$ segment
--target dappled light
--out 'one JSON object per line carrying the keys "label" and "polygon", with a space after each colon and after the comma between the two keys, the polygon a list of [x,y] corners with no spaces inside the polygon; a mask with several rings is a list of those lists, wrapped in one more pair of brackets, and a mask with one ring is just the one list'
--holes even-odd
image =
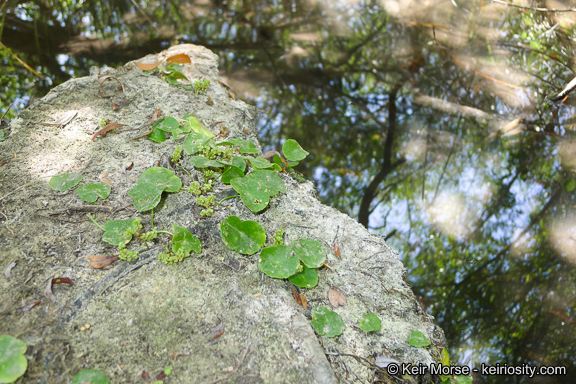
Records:
{"label": "dappled light", "polygon": [[439,231],[449,236],[454,237],[460,241],[464,241],[472,235],[475,229],[474,226],[475,219],[466,203],[465,199],[461,196],[454,194],[442,193],[427,210],[430,216],[431,222]]}
{"label": "dappled light", "polygon": [[576,265],[576,217],[572,216],[567,218],[553,220],[548,226],[549,240],[557,251],[559,255],[572,265]]}
{"label": "dappled light", "polygon": [[[280,0],[107,2],[88,0],[59,5],[52,13],[41,7],[56,7],[57,2],[18,2],[18,9],[7,4],[1,39],[9,51],[0,48],[1,73],[0,117],[12,102],[16,104],[6,115],[7,121],[23,109],[28,100],[44,96],[49,89],[73,77],[88,76],[91,67],[117,66],[176,44],[189,43],[205,46],[219,55],[221,81],[231,87],[230,95],[258,106],[258,133],[264,152],[279,150],[287,138],[295,138],[310,155],[298,166],[304,177],[315,182],[321,201],[355,218],[398,251],[407,270],[406,280],[447,334],[451,362],[475,365],[501,362],[532,365],[551,364],[569,367],[569,376],[548,378],[544,382],[568,383],[576,374],[575,291],[576,271],[576,92],[559,93],[573,79],[576,66],[576,12],[548,12],[543,8],[565,10],[575,5],[566,1],[389,0],[359,1]],[[32,127],[38,151],[27,160],[34,175],[63,172],[82,159],[82,154],[43,149],[42,124]],[[474,383],[523,383],[523,377],[479,375],[474,376]],[[59,130],[59,141],[90,134],[80,131],[74,120]],[[12,152],[0,153],[0,163],[14,161]],[[91,113],[77,106],[80,119]],[[6,139],[11,134],[2,124]],[[6,223],[0,214],[0,229]]]}

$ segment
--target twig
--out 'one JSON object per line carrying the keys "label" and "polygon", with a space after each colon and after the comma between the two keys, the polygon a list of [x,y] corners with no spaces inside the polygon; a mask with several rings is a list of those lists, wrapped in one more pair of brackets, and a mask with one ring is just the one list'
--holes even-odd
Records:
{"label": "twig", "polygon": [[1,119],[0,117],[0,122],[2,122],[4,118],[11,108],[13,104],[14,103],[11,103],[6,111],[3,115]]}

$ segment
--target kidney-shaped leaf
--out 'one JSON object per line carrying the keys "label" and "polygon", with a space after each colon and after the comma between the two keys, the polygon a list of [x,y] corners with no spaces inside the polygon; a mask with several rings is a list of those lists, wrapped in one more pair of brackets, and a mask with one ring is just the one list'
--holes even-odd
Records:
{"label": "kidney-shaped leaf", "polygon": [[83,384],[87,383],[94,384],[109,384],[110,380],[105,373],[97,369],[93,369],[87,370],[86,369],[79,372],[72,380],[72,384]]}
{"label": "kidney-shaped leaf", "polygon": [[172,224],[174,235],[172,241],[172,249],[176,254],[179,249],[183,249],[188,253],[193,251],[200,254],[202,249],[200,240],[196,236],[192,235],[190,231],[186,228]]}
{"label": "kidney-shaped leaf", "polygon": [[325,335],[329,337],[334,337],[342,334],[345,328],[345,325],[341,317],[335,312],[331,311],[327,308],[322,306],[317,306],[312,309],[312,319],[311,324],[316,331],[320,335]]}
{"label": "kidney-shaped leaf", "polygon": [[418,331],[415,331],[410,334],[409,339],[409,345],[416,347],[422,347],[427,346],[431,344],[431,342],[422,332]]}
{"label": "kidney-shaped leaf", "polygon": [[149,183],[139,183],[130,190],[128,194],[133,197],[133,203],[136,208],[139,212],[144,212],[149,210],[153,208],[160,202],[162,191],[162,189],[155,184]]}
{"label": "kidney-shaped leaf", "polygon": [[63,192],[75,186],[82,181],[83,177],[81,174],[75,173],[65,174],[54,176],[50,179],[49,183],[52,189],[58,191]]}
{"label": "kidney-shaped leaf", "polygon": [[24,354],[27,348],[26,344],[20,340],[8,335],[0,335],[0,383],[11,383],[15,381],[24,374],[27,368],[27,360]]}
{"label": "kidney-shaped leaf", "polygon": [[220,223],[221,237],[226,246],[230,249],[246,255],[251,255],[257,252],[264,244],[266,240],[266,235],[264,230],[260,224],[255,221],[249,220],[243,221],[236,216],[230,216]]}
{"label": "kidney-shaped leaf", "polygon": [[297,273],[300,262],[298,258],[294,256],[290,247],[282,245],[268,247],[263,249],[260,255],[260,262],[258,263],[258,267],[262,272],[271,277],[280,279],[287,278]]}
{"label": "kidney-shaped leaf", "polygon": [[289,280],[292,284],[302,288],[311,288],[315,287],[318,283],[318,275],[316,269],[310,268],[306,268],[305,265],[303,271],[296,274],[290,277]]}
{"label": "kidney-shaped leaf", "polygon": [[179,128],[179,123],[174,117],[168,116],[163,119],[158,121],[153,124],[153,128],[156,128],[166,132],[172,133]]}
{"label": "kidney-shaped leaf", "polygon": [[249,141],[244,139],[240,139],[236,138],[237,139],[231,139],[225,142],[222,142],[217,145],[231,145],[238,146],[238,149],[241,154],[257,154],[258,152],[253,143]]}
{"label": "kidney-shaped leaf", "polygon": [[287,139],[283,146],[282,150],[286,158],[291,161],[300,161],[304,159],[309,153],[302,148],[297,141],[291,139]]}
{"label": "kidney-shaped leaf", "polygon": [[103,226],[106,231],[103,236],[103,240],[113,245],[120,246],[118,245],[127,244],[132,238],[132,234],[126,232],[131,229],[133,233],[137,231],[138,219],[127,219],[125,220],[113,220],[106,222]]}
{"label": "kidney-shaped leaf", "polygon": [[91,203],[95,202],[99,198],[106,199],[109,195],[111,191],[110,185],[103,183],[90,183],[79,187],[77,190],[79,196],[83,201]]}
{"label": "kidney-shaped leaf", "polygon": [[363,314],[362,318],[359,319],[359,328],[367,332],[378,331],[382,330],[381,329],[381,322],[379,318],[375,315],[371,313],[365,313],[367,314]]}
{"label": "kidney-shaped leaf", "polygon": [[222,168],[226,166],[220,162],[216,160],[211,160],[201,155],[197,155],[190,158],[190,163],[193,167],[198,168],[209,168],[207,167]]}
{"label": "kidney-shaped leaf", "polygon": [[172,171],[162,167],[152,167],[143,172],[138,181],[139,184],[146,183],[154,184],[161,190],[168,192],[177,192],[182,187],[182,183],[181,179],[174,175]]}
{"label": "kidney-shaped leaf", "polygon": [[326,260],[326,253],[323,249],[322,244],[315,240],[309,239],[298,239],[291,244],[291,246],[294,251],[296,255],[302,262],[306,267],[311,268],[318,268],[324,264]]}
{"label": "kidney-shaped leaf", "polygon": [[252,212],[258,212],[264,209],[268,204],[270,196],[274,196],[279,192],[286,192],[284,184],[281,178],[272,171],[264,170],[260,170],[251,173],[245,177],[232,179],[230,183],[233,187],[240,195],[243,202]]}

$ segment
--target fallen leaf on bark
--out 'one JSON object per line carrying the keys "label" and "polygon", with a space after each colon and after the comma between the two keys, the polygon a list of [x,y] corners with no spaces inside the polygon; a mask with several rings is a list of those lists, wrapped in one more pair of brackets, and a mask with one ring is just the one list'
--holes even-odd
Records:
{"label": "fallen leaf on bark", "polygon": [[99,269],[105,267],[119,259],[119,255],[90,255],[86,257],[89,262],[91,267],[95,269]]}
{"label": "fallen leaf on bark", "polygon": [[115,187],[112,183],[107,177],[109,173],[106,170],[99,175],[99,179],[100,181],[105,183],[109,185],[111,188],[115,188]]}
{"label": "fallen leaf on bark", "polygon": [[92,137],[92,141],[96,141],[96,138],[101,135],[103,137],[105,137],[108,131],[113,130],[120,127],[125,126],[124,124],[114,123],[109,123],[104,127],[96,132],[94,134]]}
{"label": "fallen leaf on bark", "polygon": [[345,295],[339,288],[335,287],[331,287],[329,291],[328,296],[330,302],[332,306],[336,308],[340,306],[345,306],[347,303],[347,299]]}
{"label": "fallen leaf on bark", "polygon": [[67,277],[62,277],[64,278],[56,278],[52,279],[52,285],[57,284],[68,284],[72,285],[74,284],[72,280],[71,279]]}

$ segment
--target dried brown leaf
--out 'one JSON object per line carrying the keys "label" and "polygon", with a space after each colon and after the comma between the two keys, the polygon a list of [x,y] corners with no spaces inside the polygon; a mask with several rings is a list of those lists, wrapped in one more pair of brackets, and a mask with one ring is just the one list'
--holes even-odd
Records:
{"label": "dried brown leaf", "polygon": [[335,287],[331,287],[329,291],[328,296],[330,302],[332,306],[336,308],[340,306],[344,306],[347,304],[347,300],[345,295],[339,288]]}
{"label": "dried brown leaf", "polygon": [[86,257],[89,262],[91,267],[95,269],[99,269],[105,267],[119,259],[119,255],[90,255]]}
{"label": "dried brown leaf", "polygon": [[181,53],[182,54],[177,54],[170,57],[166,59],[166,63],[169,65],[173,63],[186,64],[191,63],[191,60],[189,56],[185,54]]}
{"label": "dried brown leaf", "polygon": [[298,291],[294,285],[291,285],[293,296],[295,300],[298,305],[302,305],[302,303],[299,292]]}
{"label": "dried brown leaf", "polygon": [[335,242],[332,248],[332,250],[336,256],[340,259],[342,259],[341,256],[340,249],[338,243],[339,242]]}
{"label": "dried brown leaf", "polygon": [[111,188],[115,188],[115,187],[112,183],[107,177],[109,173],[106,170],[99,175],[99,179],[100,181],[105,183],[109,185]]}
{"label": "dried brown leaf", "polygon": [[120,127],[125,126],[124,124],[114,123],[108,123],[106,126],[94,133],[92,137],[92,141],[96,141],[96,138],[101,135],[103,137],[105,137],[108,131],[113,130]]}
{"label": "dried brown leaf", "polygon": [[33,300],[31,301],[23,307],[22,306],[22,311],[26,312],[27,311],[28,311],[36,306],[41,303],[41,300]]}
{"label": "dried brown leaf", "polygon": [[163,61],[159,61],[155,63],[140,63],[136,62],[135,64],[139,67],[140,70],[151,70],[157,68],[162,62]]}
{"label": "dried brown leaf", "polygon": [[306,297],[302,294],[299,295],[301,301],[301,305],[302,305],[304,309],[307,309],[307,301]]}
{"label": "dried brown leaf", "polygon": [[62,277],[60,278],[56,278],[52,279],[52,285],[57,284],[68,284],[72,285],[74,284],[72,280],[70,278],[66,277]]}

